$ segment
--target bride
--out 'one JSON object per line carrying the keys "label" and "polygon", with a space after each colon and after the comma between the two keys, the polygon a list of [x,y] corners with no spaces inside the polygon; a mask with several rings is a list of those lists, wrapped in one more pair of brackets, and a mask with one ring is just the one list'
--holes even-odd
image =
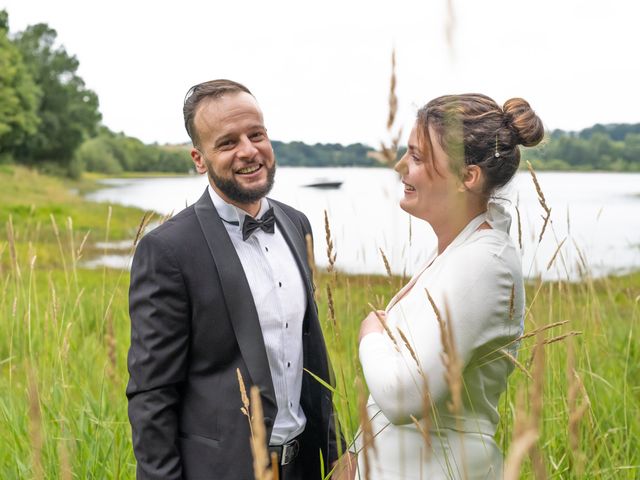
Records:
{"label": "bride", "polygon": [[[534,146],[545,136],[542,122],[524,99],[515,98],[507,101],[501,109],[490,97],[478,94],[440,96],[419,110],[406,153],[395,167],[405,187],[400,207],[413,216],[428,222],[437,236],[437,248],[426,263],[395,296],[384,311],[372,312],[362,321],[359,338],[359,356],[370,393],[367,411],[376,449],[367,448],[367,480],[423,479],[493,479],[502,477],[502,454],[493,438],[499,421],[497,405],[514,365],[505,352],[515,356],[515,339],[522,335],[525,298],[520,255],[509,236],[511,217],[494,199],[495,192],[512,180],[520,161],[519,145]],[[459,376],[452,370],[447,381],[438,316],[451,327],[453,342],[446,352],[450,361],[459,360]],[[358,477],[365,479],[364,435],[358,435]]]}

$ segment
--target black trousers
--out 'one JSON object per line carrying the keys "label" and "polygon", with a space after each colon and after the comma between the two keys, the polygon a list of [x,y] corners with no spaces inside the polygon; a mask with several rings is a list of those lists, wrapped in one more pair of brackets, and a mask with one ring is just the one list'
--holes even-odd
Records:
{"label": "black trousers", "polygon": [[294,461],[286,465],[280,467],[280,471],[279,480],[305,480],[303,477],[303,468],[302,460],[299,455]]}

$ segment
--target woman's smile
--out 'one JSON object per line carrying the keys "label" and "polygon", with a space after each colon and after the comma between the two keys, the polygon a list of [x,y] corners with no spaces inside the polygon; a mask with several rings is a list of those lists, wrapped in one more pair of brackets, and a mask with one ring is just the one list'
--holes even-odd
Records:
{"label": "woman's smile", "polygon": [[403,181],[404,186],[404,190],[405,194],[408,194],[415,193],[416,189],[411,185]]}

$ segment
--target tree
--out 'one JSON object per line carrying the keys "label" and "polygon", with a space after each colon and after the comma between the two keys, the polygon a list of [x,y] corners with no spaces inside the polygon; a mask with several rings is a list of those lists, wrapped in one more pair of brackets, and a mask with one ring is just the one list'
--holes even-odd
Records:
{"label": "tree", "polygon": [[137,138],[127,136],[123,133],[112,133],[107,127],[102,126],[97,137],[85,141],[77,150],[75,158],[78,163],[83,166],[86,170],[113,174],[125,171],[148,172],[167,172],[186,173],[193,170],[193,165],[187,149],[182,147],[164,147],[156,145],[146,145]]}
{"label": "tree", "polygon": [[20,150],[21,157],[29,163],[36,164],[52,162],[65,169],[69,169],[75,151],[84,139],[94,134],[101,116],[98,110],[98,98],[94,92],[86,88],[83,79],[76,74],[79,63],[75,56],[70,56],[62,46],[55,47],[57,32],[44,24],[30,26],[23,32],[17,34],[14,43],[19,49],[32,76],[42,91],[38,112],[40,123],[37,131]]}
{"label": "tree", "polygon": [[626,135],[624,142],[623,156],[633,170],[640,170],[640,134],[636,133],[630,133]]}
{"label": "tree", "polygon": [[75,156],[82,166],[82,170],[112,174],[120,173],[123,169],[117,158],[113,155],[111,147],[108,143],[108,139],[103,136],[99,136],[85,141],[78,149]]}
{"label": "tree", "polygon": [[0,159],[12,156],[18,146],[24,143],[27,137],[36,133],[39,121],[37,114],[37,109],[40,99],[41,91],[31,77],[18,48],[8,39],[8,14],[4,10],[0,12]]}

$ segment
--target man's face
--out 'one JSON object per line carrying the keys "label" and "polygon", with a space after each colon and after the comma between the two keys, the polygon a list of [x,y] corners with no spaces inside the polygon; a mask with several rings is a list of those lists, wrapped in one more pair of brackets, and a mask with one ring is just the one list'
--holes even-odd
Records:
{"label": "man's face", "polygon": [[272,189],[275,173],[275,160],[273,150],[263,123],[262,113],[254,97],[244,92],[225,94],[219,98],[205,99],[195,112],[194,123],[197,134],[198,145],[192,149],[191,154],[198,172],[208,174],[212,186],[223,199],[242,208],[253,205],[266,195]]}

